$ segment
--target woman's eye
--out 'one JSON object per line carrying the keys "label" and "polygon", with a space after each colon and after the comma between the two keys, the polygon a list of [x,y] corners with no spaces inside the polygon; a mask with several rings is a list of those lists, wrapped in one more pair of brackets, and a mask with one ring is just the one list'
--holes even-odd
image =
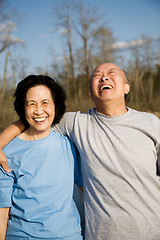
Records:
{"label": "woman's eye", "polygon": [[35,106],[35,103],[28,103],[27,106]]}
{"label": "woman's eye", "polygon": [[48,102],[43,102],[43,105],[48,105]]}

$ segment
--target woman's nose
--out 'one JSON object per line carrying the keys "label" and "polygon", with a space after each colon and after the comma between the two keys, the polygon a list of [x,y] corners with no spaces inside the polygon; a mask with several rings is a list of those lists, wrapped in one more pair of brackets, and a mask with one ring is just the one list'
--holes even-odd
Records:
{"label": "woman's nose", "polygon": [[37,106],[34,112],[36,112],[34,113],[39,115],[43,113],[43,108],[41,106]]}

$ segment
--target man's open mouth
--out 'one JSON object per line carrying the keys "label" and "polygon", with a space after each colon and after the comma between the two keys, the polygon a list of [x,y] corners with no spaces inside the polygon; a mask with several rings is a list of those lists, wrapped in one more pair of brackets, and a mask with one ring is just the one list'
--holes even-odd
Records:
{"label": "man's open mouth", "polygon": [[101,87],[100,86],[100,91],[102,91],[108,89],[112,89],[113,87],[113,86],[106,84],[108,85],[105,85]]}

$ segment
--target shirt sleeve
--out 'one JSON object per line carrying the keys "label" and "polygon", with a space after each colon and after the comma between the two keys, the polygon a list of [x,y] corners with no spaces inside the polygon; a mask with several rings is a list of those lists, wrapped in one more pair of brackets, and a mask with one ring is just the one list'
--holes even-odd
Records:
{"label": "shirt sleeve", "polygon": [[59,123],[57,125],[53,126],[53,128],[54,130],[59,132],[63,134],[65,134],[71,138],[71,134],[73,127],[74,120],[76,112],[69,112],[65,113],[63,117]]}
{"label": "shirt sleeve", "polygon": [[0,168],[0,208],[9,207],[11,207],[12,203],[12,202],[11,198],[13,189],[14,177],[13,171],[10,173],[5,172],[3,168],[2,167],[1,165]]}

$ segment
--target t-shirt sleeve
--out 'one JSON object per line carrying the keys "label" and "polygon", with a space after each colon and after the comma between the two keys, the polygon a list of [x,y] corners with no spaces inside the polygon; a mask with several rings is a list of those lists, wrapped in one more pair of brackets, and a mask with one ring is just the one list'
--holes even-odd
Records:
{"label": "t-shirt sleeve", "polygon": [[63,134],[65,134],[70,137],[71,137],[71,133],[73,128],[73,126],[75,115],[77,113],[73,112],[68,112],[66,113],[65,113],[63,117],[59,123],[57,125],[53,126],[53,128],[54,130],[59,132]]}
{"label": "t-shirt sleeve", "polygon": [[2,166],[0,166],[0,208],[9,207],[11,207],[12,203],[12,202],[11,198],[13,189],[14,177],[13,171],[10,172],[12,173],[8,173],[3,170]]}

